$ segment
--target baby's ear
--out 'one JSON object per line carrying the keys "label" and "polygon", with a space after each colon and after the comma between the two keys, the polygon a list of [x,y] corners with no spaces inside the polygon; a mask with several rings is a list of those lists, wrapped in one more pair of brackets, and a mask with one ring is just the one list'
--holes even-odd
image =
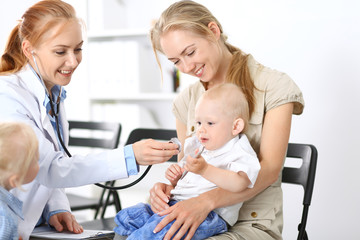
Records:
{"label": "baby's ear", "polygon": [[16,174],[14,174],[10,176],[8,180],[9,182],[10,187],[13,188],[17,187],[19,179],[18,175]]}
{"label": "baby's ear", "polygon": [[244,120],[242,118],[239,118],[235,119],[233,124],[233,128],[232,132],[234,136],[235,136],[241,133],[243,130],[245,126]]}

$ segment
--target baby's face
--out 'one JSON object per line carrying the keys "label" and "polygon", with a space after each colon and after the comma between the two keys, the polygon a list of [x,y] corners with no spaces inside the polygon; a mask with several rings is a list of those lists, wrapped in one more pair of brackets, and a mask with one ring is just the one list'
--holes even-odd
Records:
{"label": "baby's face", "polygon": [[38,161],[39,159],[39,152],[36,153],[30,165],[26,175],[24,179],[23,185],[24,184],[29,183],[34,180],[39,170],[39,165]]}
{"label": "baby's face", "polygon": [[212,100],[204,99],[200,99],[197,105],[195,112],[195,119],[197,123],[197,129],[196,133],[198,138],[203,146],[208,150],[215,150],[221,147],[229,141],[234,137],[232,130],[234,125],[234,119],[229,116],[229,114],[225,114],[224,107],[221,102]]}

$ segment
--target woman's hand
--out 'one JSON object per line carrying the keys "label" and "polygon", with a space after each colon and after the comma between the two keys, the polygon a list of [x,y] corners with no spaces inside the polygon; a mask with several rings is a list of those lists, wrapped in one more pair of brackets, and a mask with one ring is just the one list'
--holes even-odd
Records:
{"label": "woman's hand", "polygon": [[163,183],[156,183],[150,190],[150,199],[151,208],[154,213],[158,213],[165,210],[165,209],[169,208],[168,201],[169,203],[170,196],[170,192],[174,187],[170,185]]}
{"label": "woman's hand", "polygon": [[[185,240],[190,240],[194,234],[198,227],[207,217],[211,210],[208,204],[202,199],[200,194],[200,196],[179,202],[167,209],[159,213],[160,216],[167,215],[156,227],[153,232],[158,232],[168,224],[174,220],[175,220],[171,227],[165,235],[164,239],[172,239],[176,240],[180,239],[187,233]],[[174,237],[174,235],[177,231],[177,233]]]}
{"label": "woman's hand", "polygon": [[77,233],[82,233],[83,231],[83,227],[78,223],[73,215],[69,212],[63,212],[55,214],[54,215],[50,217],[49,222],[50,225],[54,227],[57,231],[61,232],[66,230],[70,232]]}
{"label": "woman's hand", "polygon": [[173,155],[177,155],[179,153],[178,149],[178,145],[177,145],[173,143],[166,142],[162,142],[151,139],[147,139],[145,140],[139,141],[135,143],[132,145],[136,161],[139,165],[150,165],[155,164],[162,163],[170,159]]}
{"label": "woman's hand", "polygon": [[170,196],[170,192],[173,188],[173,186],[163,183],[156,183],[150,191],[150,201],[152,210],[156,213],[162,216],[167,215],[157,226],[154,231],[158,232],[169,223],[174,220],[176,220],[163,239],[170,239],[176,232],[179,228],[179,231],[173,239],[179,239],[183,236],[188,232],[185,240],[190,240],[198,227],[206,218],[209,213],[212,209],[210,204],[206,204],[208,203],[207,199],[213,199],[208,196],[204,197],[201,195],[195,198],[192,198],[188,200],[181,201],[174,205],[170,207],[168,204]]}

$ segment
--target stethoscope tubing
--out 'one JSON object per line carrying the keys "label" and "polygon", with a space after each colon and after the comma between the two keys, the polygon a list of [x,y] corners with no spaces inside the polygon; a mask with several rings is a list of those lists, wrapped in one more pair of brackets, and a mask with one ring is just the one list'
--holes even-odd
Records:
{"label": "stethoscope tubing", "polygon": [[[60,92],[56,102],[57,106],[57,110],[56,112],[52,101],[52,100],[41,75],[34,54],[33,50],[31,53],[36,67],[38,75],[45,90],[47,97],[49,98],[51,110],[54,115],[56,124],[56,129],[58,136],[59,141],[63,149],[68,157],[71,158],[72,156],[70,152],[66,146],[65,145],[60,132],[59,121],[59,115],[61,98],[62,86],[60,86]],[[144,172],[139,178],[128,184],[121,186],[109,186],[99,183],[94,183],[96,186],[113,191],[125,189],[133,186],[139,182],[146,176],[150,169],[151,169],[152,165],[149,165]]]}

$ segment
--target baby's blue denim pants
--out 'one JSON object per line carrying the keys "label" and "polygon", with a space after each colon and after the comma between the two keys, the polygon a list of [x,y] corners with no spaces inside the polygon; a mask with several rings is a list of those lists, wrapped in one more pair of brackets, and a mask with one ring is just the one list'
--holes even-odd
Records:
{"label": "baby's blue denim pants", "polygon": [[[127,240],[138,240],[157,239],[162,240],[167,232],[170,228],[175,220],[170,223],[159,232],[154,234],[153,231],[157,225],[165,216],[161,217],[153,212],[149,204],[140,203],[136,205],[119,211],[115,217],[115,222],[118,226],[113,229],[118,235],[128,236]],[[195,233],[192,239],[195,240],[200,240],[227,231],[227,225],[225,221],[214,212],[212,211],[205,220],[198,228]],[[174,205],[177,201],[170,201],[169,205]],[[186,238],[184,236],[182,239]]]}

